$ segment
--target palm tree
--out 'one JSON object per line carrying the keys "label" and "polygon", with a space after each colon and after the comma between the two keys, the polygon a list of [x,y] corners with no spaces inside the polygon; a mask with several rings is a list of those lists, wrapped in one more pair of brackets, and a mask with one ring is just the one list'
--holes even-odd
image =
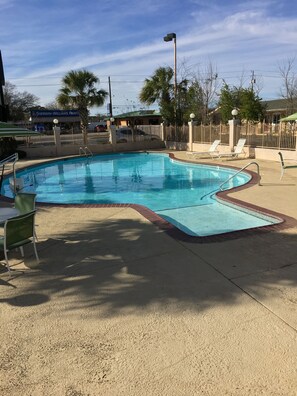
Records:
{"label": "palm tree", "polygon": [[170,122],[174,122],[174,88],[172,82],[173,74],[173,69],[169,67],[161,67],[156,69],[153,76],[150,78],[145,79],[144,85],[140,93],[139,97],[141,102],[150,105],[157,102],[159,106],[163,118]]}
{"label": "palm tree", "polygon": [[97,106],[102,106],[108,94],[104,89],[98,90],[94,86],[100,82],[99,78],[92,73],[85,70],[74,71],[72,70],[65,75],[62,80],[62,87],[59,94],[56,99],[59,105],[64,108],[71,107],[78,110],[80,117],[84,144],[87,145],[87,136],[88,118],[89,112],[87,108]]}

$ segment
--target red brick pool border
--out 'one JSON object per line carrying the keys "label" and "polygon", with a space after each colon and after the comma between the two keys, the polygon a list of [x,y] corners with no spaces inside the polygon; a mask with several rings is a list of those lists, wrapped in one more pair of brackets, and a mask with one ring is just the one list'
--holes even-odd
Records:
{"label": "red brick pool border", "polygon": [[[229,190],[217,192],[216,196],[221,200],[229,203],[257,213],[275,218],[281,223],[266,226],[228,232],[223,234],[208,236],[190,236],[179,229],[159,216],[154,212],[146,207],[138,204],[69,204],[47,203],[37,203],[36,207],[56,207],[107,208],[119,207],[124,208],[131,208],[135,210],[152,223],[167,234],[175,239],[187,242],[196,243],[207,243],[233,239],[260,234],[279,231],[297,226],[297,220],[286,215],[264,208],[255,205],[229,196],[229,194],[251,187],[259,183],[260,179],[258,174],[249,170],[244,171],[251,175],[251,180],[246,184]],[[169,153],[169,157],[177,161],[188,163],[193,163],[192,161],[176,158],[173,153]],[[0,200],[3,202],[11,202],[14,200],[1,195]],[[217,165],[217,166],[239,170],[238,168],[230,165]],[[35,167],[37,165],[25,166],[20,169]],[[214,166],[214,163],[207,163],[203,162],[203,165],[209,165]],[[51,162],[55,160],[50,160],[42,163]]]}

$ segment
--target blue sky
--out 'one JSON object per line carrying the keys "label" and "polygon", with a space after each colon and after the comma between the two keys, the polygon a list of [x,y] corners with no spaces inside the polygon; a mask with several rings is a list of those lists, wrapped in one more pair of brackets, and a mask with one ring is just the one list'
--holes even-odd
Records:
{"label": "blue sky", "polygon": [[138,97],[144,79],[151,76],[159,66],[173,66],[173,42],[164,42],[163,37],[168,33],[175,32],[177,36],[177,57],[178,71],[183,62],[194,71],[202,73],[210,61],[217,70],[219,84],[224,80],[231,85],[238,85],[242,80],[245,86],[249,86],[253,70],[257,83],[261,86],[260,96],[264,99],[274,99],[280,97],[281,79],[279,72],[279,66],[297,55],[297,5],[295,0],[278,1],[270,0],[145,0],[70,0],[0,0],[0,48],[2,55],[6,80],[16,85],[19,91],[27,91],[39,97],[41,106],[53,101],[58,93],[63,75],[71,70],[84,68],[96,74],[101,79],[100,88],[108,89],[108,75],[111,79],[112,99],[115,114],[140,108]]}

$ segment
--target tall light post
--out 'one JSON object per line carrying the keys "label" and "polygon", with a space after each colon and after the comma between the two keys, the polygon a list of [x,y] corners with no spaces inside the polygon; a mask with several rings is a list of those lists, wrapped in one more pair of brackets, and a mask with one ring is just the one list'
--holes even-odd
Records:
{"label": "tall light post", "polygon": [[173,41],[174,45],[174,108],[175,126],[175,136],[177,133],[177,69],[177,57],[176,38],[176,33],[169,33],[162,39],[166,42]]}
{"label": "tall light post", "polygon": [[166,42],[173,41],[174,45],[174,92],[175,98],[176,100],[177,90],[177,74],[176,70],[177,66],[177,56],[176,39],[176,33],[169,33],[162,39]]}

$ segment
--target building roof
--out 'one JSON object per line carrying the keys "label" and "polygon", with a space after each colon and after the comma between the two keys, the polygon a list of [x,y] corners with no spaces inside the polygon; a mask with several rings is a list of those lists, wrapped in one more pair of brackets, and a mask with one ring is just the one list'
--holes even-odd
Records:
{"label": "building roof", "polygon": [[261,103],[265,105],[267,111],[286,111],[288,106],[288,103],[286,99],[276,99],[274,100],[262,101]]}
{"label": "building roof", "polygon": [[115,119],[132,118],[138,117],[136,118],[145,117],[161,117],[161,115],[159,111],[153,110],[138,110],[140,111],[135,111],[119,114],[114,116]]}

